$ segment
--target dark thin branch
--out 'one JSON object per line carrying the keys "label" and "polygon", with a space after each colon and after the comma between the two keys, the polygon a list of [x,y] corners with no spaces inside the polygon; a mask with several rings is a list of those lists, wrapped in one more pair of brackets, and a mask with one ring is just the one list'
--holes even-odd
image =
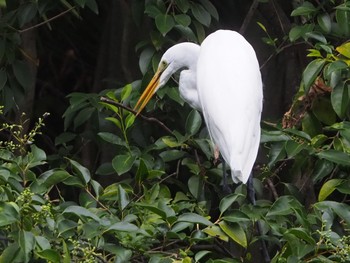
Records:
{"label": "dark thin branch", "polygon": [[239,33],[243,35],[244,35],[245,31],[249,24],[254,14],[259,2],[259,0],[254,0],[246,16],[241,27],[240,28]]}
{"label": "dark thin branch", "polygon": [[[161,127],[167,132],[171,134],[173,134],[173,133],[164,123],[157,119],[153,117],[147,117],[141,114],[137,115],[148,122],[153,122],[157,124]],[[101,97],[100,99],[101,101],[109,103],[124,109],[136,115],[137,113],[136,111],[127,106],[117,102],[109,99],[105,97]]]}
{"label": "dark thin branch", "polygon": [[22,30],[18,30],[19,33],[22,33],[27,31],[32,30],[36,28],[46,24],[64,15],[74,9],[76,7],[72,7],[60,13],[59,14],[48,19],[47,20],[32,26],[24,29]]}

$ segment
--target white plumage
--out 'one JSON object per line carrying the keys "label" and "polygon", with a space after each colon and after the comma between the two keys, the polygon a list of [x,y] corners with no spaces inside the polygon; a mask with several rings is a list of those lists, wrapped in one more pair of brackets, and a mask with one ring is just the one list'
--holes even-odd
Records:
{"label": "white plumage", "polygon": [[224,159],[230,166],[233,181],[246,183],[248,179],[256,158],[259,146],[260,136],[260,122],[263,96],[261,76],[255,52],[251,45],[238,32],[227,30],[219,30],[206,37],[201,46],[191,43],[180,43],[167,50],[163,56],[155,75],[135,106],[138,113],[143,109],[151,97],[160,87],[164,86],[174,72],[181,70],[179,85],[180,94],[187,103],[202,112],[211,138],[220,151]]}

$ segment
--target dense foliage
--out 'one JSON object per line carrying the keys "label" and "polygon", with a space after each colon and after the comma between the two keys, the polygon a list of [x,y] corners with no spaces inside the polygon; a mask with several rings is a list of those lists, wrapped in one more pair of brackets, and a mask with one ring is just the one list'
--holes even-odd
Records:
{"label": "dense foliage", "polygon": [[[261,23],[255,25],[268,36],[261,40],[274,47],[276,54],[286,51],[285,45],[301,45],[307,49],[309,62],[302,75],[300,87],[290,109],[279,123],[262,121],[261,147],[267,153],[266,162],[254,169],[254,183],[258,200],[253,206],[247,199],[246,186],[230,184],[231,194],[222,191],[222,165],[213,155],[213,149],[200,113],[192,109],[180,98],[175,80],[159,91],[146,108],[145,114],[135,117],[132,109],[156,67],[164,50],[174,43],[186,40],[200,43],[220,17],[216,8],[210,0],[192,1],[132,1],[132,13],[135,24],[147,20],[152,24],[150,33],[135,48],[140,55],[139,66],[144,78],[111,90],[105,90],[98,93],[72,93],[68,96],[70,104],[64,114],[64,131],[55,138],[55,155],[41,148],[37,143],[50,116],[46,113],[30,126],[27,114],[20,114],[22,101],[36,79],[31,68],[31,57],[24,46],[23,33],[42,22],[44,26],[50,26],[48,15],[54,10],[69,10],[74,17],[79,17],[80,8],[88,8],[98,14],[97,4],[94,0],[56,1],[7,1],[2,10],[0,49],[1,61],[0,86],[4,108],[2,113],[0,155],[0,262],[262,262],[260,247],[262,239],[266,243],[272,262],[350,262],[350,208],[348,203],[350,154],[349,70],[350,62],[350,1],[304,1],[295,7],[291,15],[295,23],[287,36],[276,37]],[[76,146],[87,138],[104,154],[103,163],[96,161],[87,168],[78,158],[79,151]],[[17,116],[14,122],[8,120],[14,112]]]}

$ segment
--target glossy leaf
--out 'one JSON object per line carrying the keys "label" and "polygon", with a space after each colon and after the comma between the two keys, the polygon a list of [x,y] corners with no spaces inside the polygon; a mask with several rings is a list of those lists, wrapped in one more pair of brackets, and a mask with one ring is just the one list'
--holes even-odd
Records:
{"label": "glossy leaf", "polygon": [[346,113],[348,110],[350,104],[349,91],[349,87],[344,83],[338,83],[340,84],[336,86],[331,94],[331,100],[332,106],[334,110],[339,117],[340,118],[344,118]]}
{"label": "glossy leaf", "polygon": [[208,226],[210,226],[214,224],[211,222],[206,218],[200,215],[193,213],[185,213],[179,216],[177,221],[180,222],[186,222],[198,224],[202,224]]}
{"label": "glossy leaf", "polygon": [[188,116],[186,122],[185,126],[186,128],[186,132],[192,135],[196,134],[199,130],[201,126],[202,122],[202,120],[201,116],[198,111],[194,110],[192,110]]}
{"label": "glossy leaf", "polygon": [[221,214],[223,214],[237,199],[244,196],[243,194],[231,194],[227,196],[226,196],[220,201],[219,208]]}
{"label": "glossy leaf", "polygon": [[98,222],[100,221],[99,217],[87,209],[83,207],[73,205],[68,207],[63,211],[63,214],[70,214],[74,215],[78,217],[82,220],[85,221],[89,218],[90,218]]}
{"label": "glossy leaf", "polygon": [[123,221],[119,222],[118,222],[112,225],[105,230],[106,232],[109,231],[113,231],[120,232],[118,231],[127,232],[134,232],[139,230],[139,229],[136,225],[126,222],[121,222]]}
{"label": "glossy leaf", "polygon": [[90,171],[88,169],[77,162],[73,160],[69,159],[69,161],[72,166],[73,170],[74,170],[76,175],[86,184],[91,180],[91,178]]}
{"label": "glossy leaf", "polygon": [[114,169],[118,174],[119,175],[121,175],[129,171],[132,167],[136,159],[136,158],[129,153],[126,154],[118,155],[112,159],[112,165]]}
{"label": "glossy leaf", "polygon": [[324,14],[320,14],[317,16],[317,20],[318,24],[325,33],[329,33],[331,30],[331,19],[329,14],[327,13],[322,13]]}
{"label": "glossy leaf", "polygon": [[318,157],[333,162],[337,164],[346,166],[350,166],[350,155],[347,154],[343,152],[331,149],[320,152],[320,153],[317,154]]}
{"label": "glossy leaf", "polygon": [[308,92],[311,86],[315,81],[317,77],[322,69],[326,61],[322,59],[317,59],[315,60],[314,60],[308,64],[303,73],[302,80],[303,80],[305,93],[309,93]]}
{"label": "glossy leaf", "polygon": [[160,14],[156,16],[155,21],[157,28],[164,37],[175,25],[175,23],[173,17],[169,15],[165,14]]}
{"label": "glossy leaf", "polygon": [[225,222],[226,221],[221,221],[219,224],[220,227],[223,231],[226,234],[233,240],[240,245],[245,248],[247,248],[247,238],[245,233],[242,227],[237,223],[233,223],[230,225]]}
{"label": "glossy leaf", "polygon": [[216,225],[211,225],[213,226],[209,226],[204,229],[203,230],[204,233],[208,234],[208,235],[213,237],[218,238],[226,242],[230,241],[229,240],[229,237],[223,231],[220,227]]}
{"label": "glossy leaf", "polygon": [[211,21],[211,17],[209,13],[202,5],[198,3],[192,2],[191,5],[191,10],[193,15],[197,20],[198,21],[203,25],[207,27],[210,25]]}
{"label": "glossy leaf", "polygon": [[336,190],[336,187],[342,183],[343,183],[344,180],[340,179],[331,179],[323,184],[320,190],[318,197],[318,201],[320,202],[325,200],[329,195],[333,193],[334,190]]}

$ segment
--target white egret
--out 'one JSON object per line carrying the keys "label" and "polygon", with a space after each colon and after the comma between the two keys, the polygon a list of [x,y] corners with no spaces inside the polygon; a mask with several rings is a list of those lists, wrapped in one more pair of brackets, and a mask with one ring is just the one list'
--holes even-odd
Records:
{"label": "white egret", "polygon": [[218,30],[207,37],[200,46],[193,43],[182,43],[175,45],[167,50],[162,57],[157,70],[154,76],[136,104],[135,109],[139,114],[158,89],[165,85],[173,73],[180,71],[179,88],[181,97],[194,108],[202,111],[211,139],[218,148],[223,158],[230,165],[232,178],[235,183],[239,182],[246,183],[249,177],[258,152],[260,137],[260,122],[263,96],[261,75],[257,58],[254,50],[244,37],[235,31],[225,30]]}

